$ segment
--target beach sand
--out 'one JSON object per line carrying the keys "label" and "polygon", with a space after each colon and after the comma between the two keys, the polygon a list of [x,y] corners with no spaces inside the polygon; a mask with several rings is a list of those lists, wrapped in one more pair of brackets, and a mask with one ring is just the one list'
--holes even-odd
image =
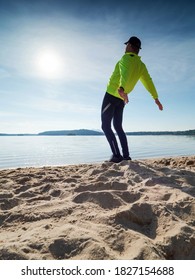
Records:
{"label": "beach sand", "polygon": [[23,260],[27,259],[36,260],[64,259],[87,260],[119,259],[130,260],[158,260],[195,259],[195,156],[187,157],[166,158],[145,160],[124,161],[119,164],[107,163],[72,165],[56,167],[24,168],[0,170],[0,259],[8,260],[12,259]]}

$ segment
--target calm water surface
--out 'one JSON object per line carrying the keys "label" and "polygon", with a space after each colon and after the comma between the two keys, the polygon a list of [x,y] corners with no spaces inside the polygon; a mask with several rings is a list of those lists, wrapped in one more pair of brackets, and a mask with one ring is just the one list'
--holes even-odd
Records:
{"label": "calm water surface", "polygon": [[[9,136],[0,137],[0,168],[11,168],[33,166],[58,165],[101,162],[110,158],[111,155],[109,147],[104,136]],[[195,155],[195,136],[128,136],[128,141],[131,153],[131,157],[134,159],[139,159],[161,157],[193,155]]]}

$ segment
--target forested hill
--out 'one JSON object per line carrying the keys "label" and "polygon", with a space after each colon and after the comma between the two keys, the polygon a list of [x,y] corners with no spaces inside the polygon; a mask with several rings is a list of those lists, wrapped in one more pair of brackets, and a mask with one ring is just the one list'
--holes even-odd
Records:
{"label": "forested hill", "polygon": [[77,135],[75,136],[85,136],[90,135],[88,136],[92,135],[95,136],[95,135],[99,136],[97,135],[103,135],[103,133],[98,131],[92,130],[82,129],[78,129],[80,130],[69,130],[53,131],[47,131],[39,133],[38,135],[52,135],[50,136],[54,135],[56,136],[60,135],[71,136]]}

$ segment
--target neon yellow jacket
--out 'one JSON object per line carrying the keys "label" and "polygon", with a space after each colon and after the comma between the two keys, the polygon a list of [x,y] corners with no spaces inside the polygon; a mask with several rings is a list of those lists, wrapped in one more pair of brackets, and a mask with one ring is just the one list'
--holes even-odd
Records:
{"label": "neon yellow jacket", "polygon": [[122,99],[118,93],[118,88],[123,86],[125,94],[126,93],[130,93],[133,89],[138,81],[139,80],[141,81],[145,88],[149,91],[151,95],[154,99],[158,98],[158,95],[155,87],[151,78],[145,65],[141,60],[141,57],[137,55],[134,53],[129,52],[124,54],[122,58],[117,63],[108,83],[106,91],[110,94],[114,96]]}

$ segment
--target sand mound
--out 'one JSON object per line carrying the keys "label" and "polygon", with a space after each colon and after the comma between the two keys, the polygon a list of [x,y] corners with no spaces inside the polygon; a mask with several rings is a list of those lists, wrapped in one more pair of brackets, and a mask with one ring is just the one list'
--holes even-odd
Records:
{"label": "sand mound", "polygon": [[125,162],[118,164],[109,163],[53,167],[31,168],[23,168],[4,170],[0,170],[0,259],[127,259],[195,259],[195,156],[185,157]]}

